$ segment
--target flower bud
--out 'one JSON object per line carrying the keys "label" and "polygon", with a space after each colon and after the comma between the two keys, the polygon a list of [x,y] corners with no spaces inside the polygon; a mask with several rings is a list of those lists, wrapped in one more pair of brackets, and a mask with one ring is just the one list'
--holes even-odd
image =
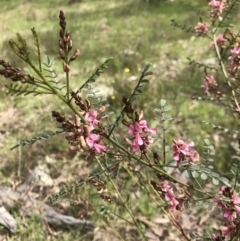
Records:
{"label": "flower bud", "polygon": [[64,52],[62,48],[59,48],[59,54],[61,59],[65,60],[65,56]]}
{"label": "flower bud", "polygon": [[124,119],[122,120],[122,124],[128,127],[129,127],[130,124]]}
{"label": "flower bud", "polygon": [[64,33],[63,29],[60,29],[59,34],[60,38],[63,38],[64,37]]}
{"label": "flower bud", "polygon": [[69,61],[69,63],[72,61],[76,60],[77,58],[80,54],[80,50],[78,49],[76,49],[74,53],[71,57]]}
{"label": "flower bud", "polygon": [[79,141],[79,143],[82,149],[86,150],[87,148],[86,142],[83,136],[80,136]]}
{"label": "flower bud", "polygon": [[62,49],[64,49],[64,44],[62,40],[59,40],[59,47]]}
{"label": "flower bud", "polygon": [[89,125],[84,125],[83,127],[84,137],[86,138],[90,133],[91,132],[90,127]]}
{"label": "flower bud", "polygon": [[68,73],[70,70],[70,66],[68,65],[64,62],[63,64],[63,68],[64,72]]}
{"label": "flower bud", "polygon": [[87,98],[85,101],[88,109],[90,109],[91,105],[91,103]]}
{"label": "flower bud", "polygon": [[68,50],[69,52],[72,48],[73,43],[71,39],[69,39],[67,44]]}
{"label": "flower bud", "polygon": [[101,113],[105,112],[106,111],[106,107],[105,106],[101,106],[103,107],[100,107],[98,111]]}

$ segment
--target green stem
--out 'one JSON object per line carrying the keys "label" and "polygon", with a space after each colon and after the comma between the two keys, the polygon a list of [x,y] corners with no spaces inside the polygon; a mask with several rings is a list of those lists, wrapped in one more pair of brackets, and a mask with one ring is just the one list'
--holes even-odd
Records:
{"label": "green stem", "polygon": [[[32,68],[36,73],[43,81],[45,85],[46,85],[51,89],[52,93],[58,96],[58,98],[59,98],[70,107],[75,114],[81,119],[83,123],[87,123],[86,122],[84,118],[75,108],[71,103],[69,103],[68,99],[67,99],[63,96],[62,95],[60,92],[55,89],[43,75],[32,63],[29,58],[27,61],[27,62]],[[68,80],[67,83],[69,82]]]}
{"label": "green stem", "polygon": [[[109,138],[117,125],[115,124],[118,123],[121,118],[122,118],[124,110],[126,105],[125,104],[122,108],[121,112],[120,113],[117,118],[117,119],[113,125],[113,126],[108,135]],[[139,87],[139,86],[145,75],[144,76],[144,72],[142,72],[140,77],[139,78],[138,82],[133,91],[131,95],[128,99],[129,102],[131,102],[134,95],[134,94]]]}
{"label": "green stem", "polygon": [[162,142],[163,150],[163,156],[164,164],[166,164],[166,139],[164,138],[166,138],[165,134],[166,136],[165,129],[165,123],[164,116],[164,112],[162,109],[162,123],[163,137],[163,144]]}
{"label": "green stem", "polygon": [[[189,185],[182,182],[176,179],[163,170],[158,168],[159,167],[153,166],[151,164],[151,168],[156,171],[168,177],[168,179],[175,183],[177,183],[181,184],[181,185],[191,189],[195,191],[199,192],[208,196],[212,196],[211,195],[201,190]],[[115,146],[119,148],[119,149],[123,151],[127,154],[132,158],[137,161],[146,166],[150,166],[149,163],[141,159],[134,155],[129,151],[118,143],[111,138],[107,136],[104,137]]]}
{"label": "green stem", "polygon": [[66,94],[67,98],[68,103],[70,99],[70,94],[69,87],[70,89],[69,84],[69,72],[66,72],[66,78],[67,92]]}
{"label": "green stem", "polygon": [[[123,198],[115,184],[110,176],[111,175],[106,174],[106,176],[111,183],[118,195],[121,200],[122,203],[127,211],[131,217],[135,225],[139,231],[146,241],[147,241],[147,239],[145,235],[141,229],[139,225],[133,215],[130,209]],[[103,170],[105,169],[102,165],[98,158],[96,156],[95,158]]]}
{"label": "green stem", "polygon": [[220,65],[221,68],[225,78],[226,79],[229,86],[232,92],[232,95],[235,103],[238,109],[239,110],[240,110],[238,102],[236,96],[234,89],[233,90],[232,85],[228,77],[228,75],[226,71],[225,67],[220,54],[217,44],[215,34],[213,35],[214,41],[214,43],[216,51]]}
{"label": "green stem", "polygon": [[[185,232],[181,226],[176,220],[172,213],[169,211],[165,211],[167,210],[163,207],[161,207],[162,211],[166,214],[169,219],[173,224],[182,234],[187,241],[191,241],[188,237]],[[157,195],[163,204],[164,202],[165,204],[165,202],[161,196],[159,194],[153,187],[154,186],[151,186],[153,190]]]}
{"label": "green stem", "polygon": [[125,241],[121,236],[117,230],[115,229],[111,223],[108,224],[111,226],[111,227],[116,236],[118,236],[119,237],[121,241]]}
{"label": "green stem", "polygon": [[111,214],[119,218],[120,219],[121,219],[128,223],[132,225],[133,225],[135,224],[126,219],[122,217],[117,214],[112,212],[111,210],[110,212]]}

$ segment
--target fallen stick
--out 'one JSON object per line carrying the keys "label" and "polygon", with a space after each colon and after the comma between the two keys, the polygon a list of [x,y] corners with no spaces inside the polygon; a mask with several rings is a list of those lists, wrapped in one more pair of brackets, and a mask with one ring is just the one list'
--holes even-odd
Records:
{"label": "fallen stick", "polygon": [[0,203],[1,201],[0,210],[0,224],[7,228],[11,233],[15,233],[17,229],[17,224],[15,220],[7,210],[11,208],[18,208],[27,216],[36,215],[36,214],[41,216],[43,220],[49,224],[58,226],[62,226],[67,227],[65,226],[79,227],[84,228],[90,230],[95,228],[95,224],[91,221],[83,220],[78,219],[71,216],[63,215],[57,212],[50,206],[46,204],[42,201],[37,200],[31,197],[30,197],[28,193],[21,193],[14,191],[9,188],[0,185]]}

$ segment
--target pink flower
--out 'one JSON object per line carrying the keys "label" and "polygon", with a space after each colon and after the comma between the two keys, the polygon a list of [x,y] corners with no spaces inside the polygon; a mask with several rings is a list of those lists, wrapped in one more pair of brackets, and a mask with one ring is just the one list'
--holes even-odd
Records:
{"label": "pink flower", "polygon": [[90,134],[87,138],[86,136],[86,141],[89,147],[94,149],[98,152],[96,153],[101,153],[105,151],[106,151],[106,147],[103,145],[99,144],[100,140],[100,135],[94,134]]}
{"label": "pink flower", "polygon": [[147,121],[145,120],[140,120],[129,125],[128,132],[128,134],[133,135],[132,150],[134,152],[144,149],[153,141],[149,136],[148,138],[148,133],[155,134],[157,130],[156,128],[148,128],[147,125]]}
{"label": "pink flower", "polygon": [[214,232],[212,235],[212,237],[215,241],[218,237]]}
{"label": "pink flower", "polygon": [[213,198],[213,202],[216,203],[218,207],[222,209],[223,213],[223,217],[227,218],[229,222],[230,221],[231,222],[236,219],[238,213],[239,215],[240,213],[240,198],[235,191],[230,188],[226,186],[222,186],[220,189],[219,194],[224,197],[226,198],[226,197],[230,199],[229,201],[225,201],[221,199],[223,198],[217,199],[219,198]]}
{"label": "pink flower", "polygon": [[207,4],[212,7],[211,12],[210,10],[210,15],[212,19],[214,19],[219,18],[219,17],[222,12],[224,8],[224,1],[220,0],[212,0]]}
{"label": "pink flower", "polygon": [[174,160],[176,160],[178,162],[182,161],[185,156],[191,156],[191,151],[190,153],[189,148],[194,146],[194,143],[192,142],[188,143],[188,144],[186,143],[182,140],[177,140],[179,141],[174,141],[174,145],[172,147],[173,152],[174,156]]}
{"label": "pink flower", "polygon": [[206,74],[205,79],[204,83],[201,85],[202,89],[203,87],[208,94],[209,92],[209,90],[213,89],[216,85],[217,87],[217,82],[214,77],[213,75],[207,75]]}
{"label": "pink flower", "polygon": [[198,36],[205,35],[207,34],[209,25],[208,24],[203,22],[200,22],[194,27],[196,35]]}
{"label": "pink flower", "polygon": [[139,124],[141,127],[143,131],[144,132],[148,132],[152,134],[156,134],[157,128],[148,128],[147,125],[147,121],[145,120],[141,120],[140,119]]}
{"label": "pink flower", "polygon": [[97,118],[98,112],[96,110],[92,109],[90,109],[89,112],[88,111],[85,115],[85,118],[86,120],[94,125],[97,125],[99,123],[99,119],[98,121]]}
{"label": "pink flower", "polygon": [[165,199],[168,203],[169,204],[168,206],[169,210],[173,210],[179,203],[180,202],[176,199],[172,190],[172,188],[169,184],[168,181],[165,180],[165,181],[161,183],[162,189],[162,191],[165,195]]}
{"label": "pink flower", "polygon": [[230,64],[228,69],[230,73],[233,77],[240,68],[240,45],[236,46],[230,50],[231,53],[231,57],[230,55],[228,59],[230,62]]}
{"label": "pink flower", "polygon": [[187,156],[189,162],[191,163],[199,161],[200,157],[199,159],[199,153],[197,151],[193,150],[194,151],[190,151]]}
{"label": "pink flower", "polygon": [[231,233],[231,232],[235,230],[236,226],[232,223],[227,224],[229,225],[225,224],[224,223],[224,227],[221,228],[222,237],[223,235],[224,237]]}
{"label": "pink flower", "polygon": [[[221,35],[219,35],[216,39],[216,43],[220,49],[221,48],[222,48],[227,40],[222,33]],[[214,47],[214,42],[213,40],[210,44],[210,47]]]}
{"label": "pink flower", "polygon": [[157,130],[156,128],[148,128],[147,125],[147,121],[145,120],[140,120],[140,121],[130,124],[128,131],[128,134],[134,135],[134,134],[138,132],[138,133],[149,132],[153,134],[155,134]]}

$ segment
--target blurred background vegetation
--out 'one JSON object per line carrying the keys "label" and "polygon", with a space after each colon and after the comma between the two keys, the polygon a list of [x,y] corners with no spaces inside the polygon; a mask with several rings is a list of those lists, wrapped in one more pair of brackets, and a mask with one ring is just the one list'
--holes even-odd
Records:
{"label": "blurred background vegetation", "polygon": [[[121,98],[131,92],[143,67],[151,61],[154,74],[144,92],[135,103],[139,110],[143,110],[145,118],[152,121],[151,125],[157,124],[153,120],[155,116],[154,110],[159,104],[160,99],[166,99],[168,104],[172,107],[173,127],[167,138],[169,147],[172,143],[172,139],[182,138],[186,141],[195,141],[197,151],[202,152],[203,139],[208,139],[217,148],[215,158],[215,165],[222,173],[227,172],[231,163],[232,148],[231,143],[237,137],[232,133],[225,133],[219,130],[213,130],[211,126],[205,124],[201,121],[210,122],[227,128],[238,129],[238,120],[222,108],[206,101],[191,101],[192,96],[204,96],[204,92],[200,87],[204,77],[202,70],[188,65],[188,57],[199,61],[204,60],[212,62],[215,54],[209,49],[209,40],[195,37],[193,33],[184,31],[171,26],[171,18],[181,23],[193,28],[199,20],[198,10],[207,10],[206,1],[185,1],[181,0],[169,1],[151,0],[147,1],[141,0],[47,0],[1,0],[0,5],[0,57],[15,66],[24,68],[28,67],[9,49],[8,42],[18,31],[33,46],[30,28],[34,26],[39,35],[42,51],[56,61],[56,69],[61,73],[61,61],[58,55],[58,15],[60,10],[64,11],[67,21],[67,27],[73,40],[73,49],[79,48],[81,53],[77,61],[73,63],[71,71],[71,86],[75,89],[81,85],[106,58],[113,57],[112,65],[98,80],[99,88],[107,97],[110,104],[109,109],[117,114],[122,105]],[[56,170],[61,167],[76,154],[61,138],[55,137],[50,141],[36,143],[32,146],[27,146],[13,151],[9,150],[10,146],[22,139],[28,138],[44,130],[55,129],[57,125],[51,116],[51,111],[56,110],[68,116],[72,113],[53,97],[14,97],[6,95],[6,89],[4,85],[9,81],[1,77],[0,94],[0,153],[1,165],[0,172],[3,182],[10,184],[10,178],[23,178],[27,171],[45,160],[46,155],[62,160],[56,163],[56,168],[51,174],[57,176]],[[233,19],[236,24],[240,19],[240,14],[236,14]],[[74,168],[68,171],[73,172]]]}

